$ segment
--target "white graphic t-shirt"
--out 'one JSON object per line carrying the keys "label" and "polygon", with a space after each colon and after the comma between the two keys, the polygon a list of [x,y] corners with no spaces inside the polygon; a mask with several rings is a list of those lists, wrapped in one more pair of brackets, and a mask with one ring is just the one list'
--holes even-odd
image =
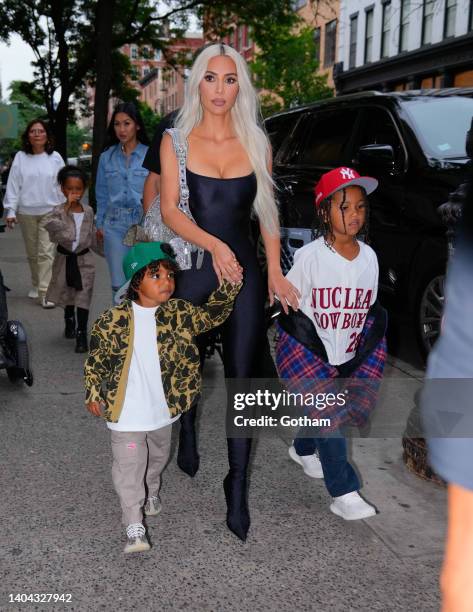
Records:
{"label": "white graphic t-shirt", "polygon": [[143,307],[133,302],[133,321],[134,327],[133,350],[129,371],[124,402],[118,423],[106,422],[109,428],[116,431],[151,431],[165,426],[177,420],[179,415],[171,419],[163,388],[157,343],[156,321],[155,316],[156,308],[149,308]]}
{"label": "white graphic t-shirt", "polygon": [[376,255],[370,247],[362,242],[358,242],[360,249],[358,256],[352,262],[329,248],[321,237],[296,251],[293,266],[287,275],[288,280],[302,292],[299,307],[312,321],[326,350],[329,363],[336,366],[345,363],[354,357],[369,308],[375,302],[377,295],[379,269]]}

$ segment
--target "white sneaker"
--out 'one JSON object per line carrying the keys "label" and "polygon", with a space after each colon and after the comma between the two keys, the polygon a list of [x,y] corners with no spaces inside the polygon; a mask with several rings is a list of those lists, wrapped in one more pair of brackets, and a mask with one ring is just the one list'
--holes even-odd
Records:
{"label": "white sneaker", "polygon": [[357,491],[354,491],[338,497],[334,497],[330,509],[333,513],[341,517],[346,520],[355,520],[364,519],[376,515],[376,509],[364,500]]}
{"label": "white sneaker", "polygon": [[315,452],[313,455],[301,456],[298,455],[293,444],[289,448],[288,453],[291,458],[302,467],[305,474],[312,478],[323,478],[323,472],[321,463],[317,454]]}
{"label": "white sneaker", "polygon": [[124,553],[144,552],[150,550],[150,545],[147,537],[145,528],[142,523],[129,524],[126,530],[127,538],[127,543],[124,548]]}
{"label": "white sneaker", "polygon": [[37,287],[32,287],[28,293],[28,298],[35,299],[36,299],[40,296],[39,295]]}
{"label": "white sneaker", "polygon": [[160,501],[159,496],[150,496],[146,501],[144,508],[144,512],[145,516],[156,516],[162,511],[162,506]]}
{"label": "white sneaker", "polygon": [[51,309],[55,307],[55,303],[48,301],[45,296],[42,296],[40,301],[41,305],[44,309]]}

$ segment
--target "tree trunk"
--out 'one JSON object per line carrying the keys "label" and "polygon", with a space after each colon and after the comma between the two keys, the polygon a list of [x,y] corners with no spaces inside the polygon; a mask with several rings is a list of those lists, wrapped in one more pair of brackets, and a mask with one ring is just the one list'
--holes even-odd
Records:
{"label": "tree trunk", "polygon": [[71,94],[70,83],[69,56],[69,46],[67,41],[66,34],[69,22],[64,17],[64,1],[56,1],[51,3],[51,16],[54,26],[55,34],[58,46],[59,74],[59,78],[61,85],[61,96],[57,107],[54,111],[54,124],[55,148],[66,161],[67,159],[67,125],[69,110],[69,99]]}
{"label": "tree trunk", "polygon": [[[105,143],[108,113],[108,104],[112,72],[111,60],[112,44],[113,16],[116,0],[98,0],[96,12],[96,80],[94,104],[93,138],[92,153],[92,182],[94,186],[97,170],[99,157]],[[93,195],[93,202],[95,205],[95,196]]]}
{"label": "tree trunk", "polygon": [[61,100],[56,109],[54,115],[54,128],[55,150],[62,156],[65,161],[67,161],[67,131],[68,109],[68,99],[64,101],[61,96]]}

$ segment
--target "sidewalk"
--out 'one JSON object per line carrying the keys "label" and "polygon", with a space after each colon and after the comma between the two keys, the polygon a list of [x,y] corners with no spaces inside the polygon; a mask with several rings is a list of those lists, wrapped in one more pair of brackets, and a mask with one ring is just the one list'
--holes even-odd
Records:
{"label": "sidewalk", "polygon": [[[438,583],[445,519],[445,490],[409,474],[402,463],[400,438],[362,439],[352,441],[352,457],[364,480],[363,494],[381,511],[376,517],[360,522],[346,522],[329,512],[329,498],[322,481],[308,479],[287,454],[288,438],[262,436],[255,445],[251,467],[250,506],[252,523],[247,543],[242,543],[226,529],[222,481],[226,473],[226,447],[223,433],[224,395],[222,366],[217,355],[206,366],[199,425],[200,471],[192,480],[175,466],[175,436],[171,461],[164,475],[162,492],[163,512],[154,522],[148,522],[153,549],[146,554],[124,557],[119,504],[111,483],[109,434],[104,424],[87,413],[83,405],[82,368],[84,357],[73,352],[73,342],[62,338],[62,309],[44,310],[25,296],[29,288],[29,276],[19,229],[0,235],[0,265],[7,285],[13,290],[8,294],[10,317],[24,321],[32,345],[35,382],[32,388],[14,387],[0,370],[1,498],[0,565],[1,569],[0,610],[51,609],[53,604],[9,603],[9,593],[71,593],[71,603],[54,603],[54,609],[86,610],[233,611],[295,611],[317,610],[321,612],[439,610]],[[109,283],[104,261],[99,260],[92,319],[107,306],[110,298]],[[399,359],[392,359],[387,375],[406,378],[406,389],[418,383],[421,373]],[[409,410],[413,400],[407,392],[400,401]]]}

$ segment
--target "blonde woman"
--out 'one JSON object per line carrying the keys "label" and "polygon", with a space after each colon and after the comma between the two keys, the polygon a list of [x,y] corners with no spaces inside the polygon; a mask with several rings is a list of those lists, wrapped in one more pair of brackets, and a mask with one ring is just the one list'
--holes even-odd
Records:
{"label": "blonde woman", "polygon": [[[222,328],[225,376],[229,378],[249,378],[258,376],[258,361],[265,338],[264,312],[265,288],[256,257],[255,245],[249,239],[250,215],[256,214],[265,246],[268,263],[268,287],[270,303],[277,295],[286,309],[288,304],[297,307],[298,292],[283,276],[281,271],[278,215],[273,193],[270,144],[259,123],[259,110],[256,93],[251,83],[246,64],[238,53],[224,44],[213,44],[203,49],[195,61],[189,76],[185,101],[174,124],[188,140],[187,181],[190,193],[190,207],[196,223],[188,219],[177,207],[179,197],[177,161],[170,136],[166,134],[161,143],[161,206],[164,222],[185,239],[203,248],[205,252],[202,268],[182,272],[178,275],[176,296],[201,305],[224,278],[237,283],[243,276],[244,283],[235,303],[234,311]],[[241,539],[245,541],[250,524],[247,500],[247,471],[251,439],[228,439],[229,472],[224,481],[224,488],[227,505],[227,526]],[[192,477],[198,471],[199,462],[195,437],[196,405],[189,412],[182,415],[178,456],[178,466]]]}

